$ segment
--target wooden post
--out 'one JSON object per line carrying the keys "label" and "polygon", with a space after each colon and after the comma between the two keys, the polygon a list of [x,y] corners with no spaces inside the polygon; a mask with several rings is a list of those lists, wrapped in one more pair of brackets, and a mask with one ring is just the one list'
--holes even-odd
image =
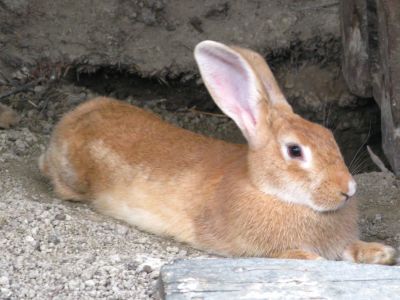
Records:
{"label": "wooden post", "polygon": [[400,0],[341,0],[341,25],[343,48],[343,58],[342,67],[344,77],[351,92],[362,97],[368,97],[373,95],[381,110],[382,147],[394,172],[400,176],[400,46]]}
{"label": "wooden post", "polygon": [[377,22],[378,43],[377,62],[373,69],[373,93],[374,97],[380,105],[381,111],[381,119],[382,139],[383,149],[395,173],[400,176],[400,79],[400,0],[375,0],[377,13]]}
{"label": "wooden post", "polygon": [[351,92],[362,97],[372,97],[372,91],[369,60],[369,40],[368,33],[367,0],[341,0],[340,5],[340,10],[341,28],[343,51],[342,67],[343,75]]}

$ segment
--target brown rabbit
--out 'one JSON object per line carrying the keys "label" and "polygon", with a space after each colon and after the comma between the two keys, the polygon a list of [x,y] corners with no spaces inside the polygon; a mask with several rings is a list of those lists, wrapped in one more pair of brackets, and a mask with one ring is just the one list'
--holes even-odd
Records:
{"label": "brown rabbit", "polygon": [[283,95],[267,65],[260,55],[252,51],[206,40],[196,46],[195,55],[203,79],[216,104],[234,120],[248,141],[248,145],[237,145],[199,135],[166,123],[154,115],[129,104],[106,98],[98,98],[81,105],[65,116],[55,128],[48,149],[40,159],[40,169],[52,181],[57,195],[63,199],[91,201],[99,211],[154,233],[170,236],[199,248],[226,255],[313,259],[342,259],[363,263],[393,264],[396,250],[383,244],[362,242],[358,239],[357,204],[351,197],[355,194],[356,184],[344,163],[338,147],[330,131],[295,114]]}

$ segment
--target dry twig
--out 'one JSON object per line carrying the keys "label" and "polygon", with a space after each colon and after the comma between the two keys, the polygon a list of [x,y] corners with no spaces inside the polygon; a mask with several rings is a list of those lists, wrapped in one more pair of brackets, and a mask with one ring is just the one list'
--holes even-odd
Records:
{"label": "dry twig", "polygon": [[367,146],[367,150],[369,154],[371,159],[380,170],[385,173],[390,172],[385,166],[381,159],[371,150],[369,146]]}
{"label": "dry twig", "polygon": [[45,79],[43,78],[39,78],[35,80],[23,85],[17,87],[13,90],[0,94],[0,100],[4,98],[6,98],[10,96],[21,92],[26,91],[30,89],[35,86],[43,80]]}

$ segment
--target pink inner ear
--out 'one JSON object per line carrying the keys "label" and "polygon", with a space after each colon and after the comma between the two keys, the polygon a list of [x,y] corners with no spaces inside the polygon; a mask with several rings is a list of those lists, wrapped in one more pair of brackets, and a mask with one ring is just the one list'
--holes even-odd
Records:
{"label": "pink inner ear", "polygon": [[239,53],[230,48],[218,43],[212,42],[203,42],[196,47],[195,54],[201,73],[203,79],[211,95],[216,103],[226,115],[233,119],[249,142],[253,144],[256,143],[257,135],[256,129],[257,125],[259,110],[259,93],[258,88],[259,82],[253,70]]}
{"label": "pink inner ear", "polygon": [[213,87],[213,92],[219,99],[215,99],[222,110],[223,110],[235,120],[234,116],[232,116],[227,112],[230,112],[244,121],[249,119],[256,126],[256,119],[248,101],[254,101],[254,99],[250,99],[249,86],[252,84],[246,71],[239,65],[239,61],[232,62],[224,59],[219,59],[223,62],[221,65],[221,61],[217,61],[214,69],[210,72],[211,78],[211,84]]}

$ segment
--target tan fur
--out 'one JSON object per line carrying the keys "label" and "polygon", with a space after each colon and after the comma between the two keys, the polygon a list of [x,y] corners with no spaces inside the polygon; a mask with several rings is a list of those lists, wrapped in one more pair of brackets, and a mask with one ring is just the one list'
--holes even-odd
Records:
{"label": "tan fur", "polygon": [[388,246],[378,243],[369,243],[361,241],[356,241],[348,246],[343,254],[343,258],[350,261],[359,263],[374,264],[379,264],[392,265],[396,263],[395,255],[395,251],[392,247]]}
{"label": "tan fur", "polygon": [[304,251],[304,250],[295,249],[293,250],[289,250],[280,254],[278,258],[285,259],[294,259],[313,260],[324,260],[324,258],[311,252]]}
{"label": "tan fur", "polygon": [[[270,70],[258,70],[260,57],[249,50],[230,48],[246,60],[257,75],[267,82],[264,89],[260,83],[260,110],[262,114],[257,122],[257,142],[251,146],[231,144],[199,135],[163,122],[157,116],[125,103],[105,98],[98,98],[81,105],[64,117],[55,128],[47,151],[40,159],[39,166],[43,173],[50,178],[59,197],[74,200],[89,200],[101,212],[123,220],[153,233],[171,236],[176,239],[206,250],[228,255],[236,255],[315,259],[323,257],[329,259],[341,259],[345,250],[347,260],[386,263],[390,260],[360,259],[354,248],[363,249],[370,248],[369,244],[358,242],[357,205],[354,200],[344,203],[342,192],[346,192],[351,178],[332,135],[327,129],[305,120],[293,113],[291,107],[285,102],[275,81],[271,82]],[[296,161],[285,161],[282,156],[280,139],[293,137],[301,144],[313,149],[313,165],[308,169],[301,168]],[[299,191],[309,194],[316,208],[282,200],[286,192],[295,194]],[[374,245],[375,256],[381,255],[386,250]],[[272,83],[272,92],[267,90]]]}

